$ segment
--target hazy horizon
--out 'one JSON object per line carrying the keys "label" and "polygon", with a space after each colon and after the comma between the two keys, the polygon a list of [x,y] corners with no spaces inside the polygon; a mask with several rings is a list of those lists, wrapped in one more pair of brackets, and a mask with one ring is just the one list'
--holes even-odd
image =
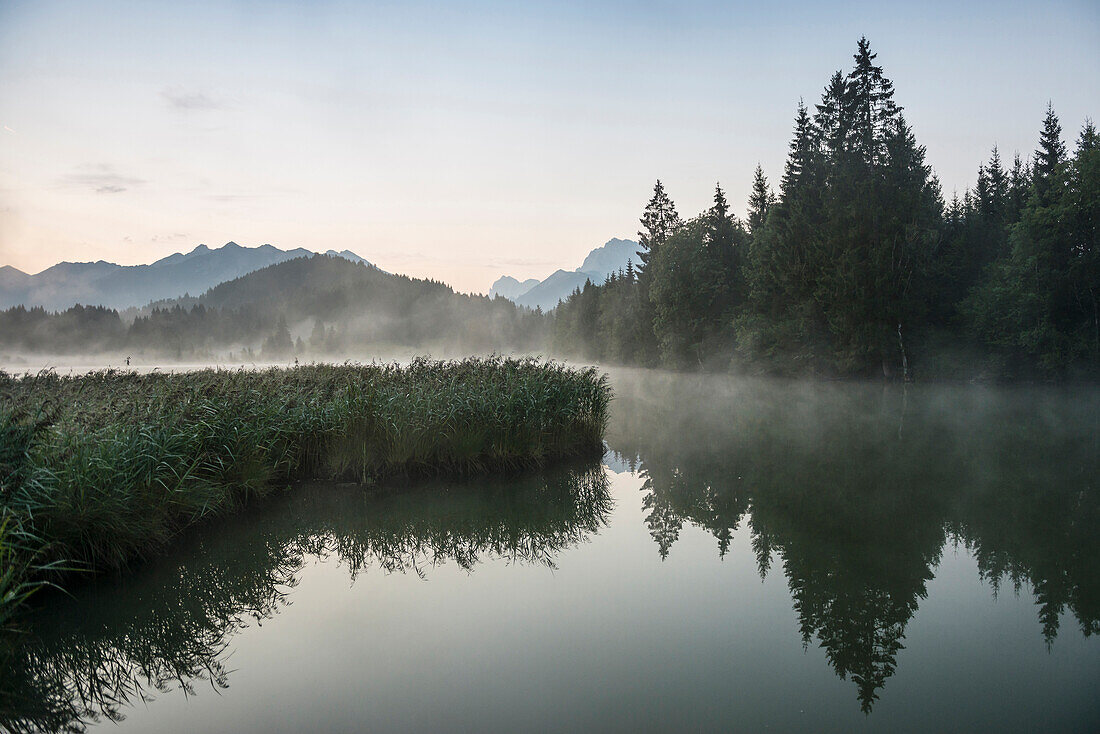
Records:
{"label": "hazy horizon", "polygon": [[849,3],[839,9],[798,2],[765,8],[706,3],[629,5],[547,4],[521,8],[482,2],[462,9],[411,3],[369,8],[344,3],[200,4],[2,2],[0,6],[0,262],[33,273],[62,260],[143,264],[202,243],[352,251],[388,271],[443,280],[459,291],[484,292],[502,274],[524,279],[578,266],[587,252],[614,237],[633,237],[655,179],[660,177],[683,214],[693,214],[708,206],[715,182],[720,180],[737,214],[744,215],[753,169],[759,161],[773,186],[779,181],[799,98],[813,105],[833,70],[849,67],[858,37],[868,36],[948,197],[974,183],[977,167],[997,144],[1004,160],[1033,152],[1047,102],[1052,101],[1071,145],[1100,93],[1100,30],[1100,8],[1086,2],[899,6]]}

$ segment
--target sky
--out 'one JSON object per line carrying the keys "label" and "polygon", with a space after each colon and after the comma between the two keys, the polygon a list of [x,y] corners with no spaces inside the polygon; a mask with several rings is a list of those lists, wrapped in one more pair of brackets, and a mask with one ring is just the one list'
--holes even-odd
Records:
{"label": "sky", "polygon": [[442,280],[462,291],[485,292],[499,275],[543,278],[558,268],[575,269],[588,251],[614,237],[633,237],[657,177],[686,216],[706,209],[719,181],[738,214],[743,214],[755,165],[778,183],[800,98],[814,104],[833,71],[849,69],[858,37],[867,35],[948,197],[973,184],[978,166],[996,143],[1004,160],[1033,152],[1048,101],[1052,102],[1071,146],[1086,118],[1100,116],[1100,2],[1081,2],[611,3],[589,2],[68,2],[0,0],[0,263],[34,273],[62,260],[141,264],[201,244],[349,249],[389,271]]}

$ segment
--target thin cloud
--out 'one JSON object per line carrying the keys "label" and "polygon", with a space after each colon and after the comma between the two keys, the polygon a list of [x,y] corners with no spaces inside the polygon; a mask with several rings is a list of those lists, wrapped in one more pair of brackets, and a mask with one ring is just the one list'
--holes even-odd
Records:
{"label": "thin cloud", "polygon": [[207,194],[206,198],[213,201],[227,203],[256,200],[264,197],[264,194]]}
{"label": "thin cloud", "polygon": [[92,189],[95,193],[106,194],[115,194],[123,192],[132,187],[141,185],[146,182],[142,179],[118,173],[110,164],[86,164],[77,167],[76,171],[62,178],[62,183],[66,185]]}
{"label": "thin cloud", "polygon": [[188,92],[175,89],[166,89],[161,91],[161,96],[165,101],[170,109],[181,112],[206,111],[220,109],[224,107],[223,103],[202,92]]}
{"label": "thin cloud", "polygon": [[299,193],[299,189],[289,188],[279,188],[262,191],[256,191],[248,193],[210,193],[201,195],[207,200],[224,203],[241,203],[264,200]]}

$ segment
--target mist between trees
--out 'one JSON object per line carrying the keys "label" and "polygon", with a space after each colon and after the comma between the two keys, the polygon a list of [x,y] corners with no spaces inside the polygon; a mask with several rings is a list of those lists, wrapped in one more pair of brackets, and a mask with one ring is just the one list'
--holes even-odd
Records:
{"label": "mist between trees", "polygon": [[424,350],[440,356],[496,351],[534,351],[546,344],[547,318],[500,298],[458,294],[443,283],[388,274],[370,265],[324,255],[281,262],[218,285],[201,296],[156,303],[142,309],[120,313],[109,308],[77,306],[56,314],[37,308],[16,307],[0,313],[0,352],[59,354],[114,354],[116,365],[129,355],[138,360],[174,360],[287,361],[293,359],[341,359],[400,353],[403,348]]}
{"label": "mist between trees", "polygon": [[601,283],[588,283],[548,314],[519,307],[504,299],[456,294],[442,283],[390,275],[374,268],[324,256],[283,262],[221,285],[199,297],[152,305],[129,318],[109,309],[78,306],[61,313],[18,307],[0,313],[0,349],[12,353],[137,352],[153,358],[268,360],[370,356],[408,347],[443,354],[483,351],[544,352],[607,363],[779,374],[888,378],[1093,379],[1100,375],[1100,141],[1092,121],[1086,122],[1070,152],[1053,107],[1048,106],[1033,156],[1006,164],[996,147],[978,171],[976,187],[947,201],[867,39],[859,40],[852,70],[833,74],[813,109],[800,102],[782,179],[775,193],[757,166],[746,218],[736,217],[719,185],[711,209],[685,220],[659,180],[641,218],[640,260]]}

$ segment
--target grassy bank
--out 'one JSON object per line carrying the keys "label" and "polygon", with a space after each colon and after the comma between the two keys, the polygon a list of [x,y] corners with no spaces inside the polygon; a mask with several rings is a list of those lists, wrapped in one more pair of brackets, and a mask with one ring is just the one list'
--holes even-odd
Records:
{"label": "grassy bank", "polygon": [[60,566],[96,570],[115,567],[159,549],[183,528],[211,514],[223,513],[298,479],[351,479],[368,483],[393,474],[460,474],[539,465],[553,459],[600,450],[611,389],[594,369],[578,370],[543,361],[492,358],[449,362],[417,360],[408,365],[320,365],[261,371],[204,371],[176,374],[93,373],[75,378],[48,374],[17,378],[0,374],[0,624],[34,587]]}

